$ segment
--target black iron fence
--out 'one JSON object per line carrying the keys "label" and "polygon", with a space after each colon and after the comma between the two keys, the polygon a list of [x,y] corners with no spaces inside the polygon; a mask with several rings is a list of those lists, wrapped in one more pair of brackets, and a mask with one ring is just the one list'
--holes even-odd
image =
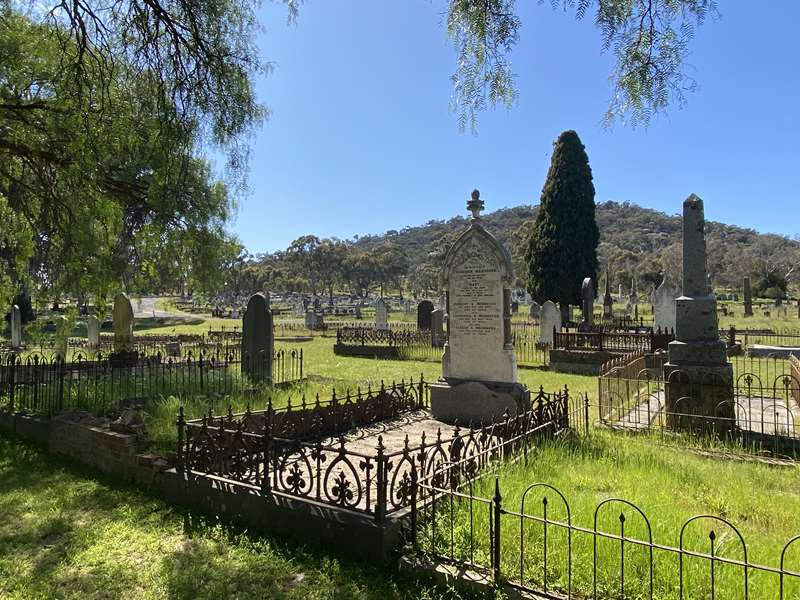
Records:
{"label": "black iron fence", "polygon": [[[687,519],[679,529],[668,533],[654,524],[640,507],[624,498],[603,498],[588,515],[575,512],[565,493],[545,482],[533,482],[526,486],[510,485],[514,501],[506,500],[507,489],[498,477],[491,484],[479,475],[472,477],[463,460],[447,463],[419,480],[412,506],[412,540],[415,551],[436,562],[454,566],[457,571],[469,570],[497,585],[509,584],[514,590],[534,592],[548,598],[775,598],[780,600],[800,597],[800,535],[786,537],[786,542],[774,552],[775,563],[767,566],[751,561],[744,536],[732,522],[719,516],[703,514]],[[482,460],[493,461],[502,453],[494,449],[485,451]]]}
{"label": "black iron fence", "polygon": [[792,328],[770,329],[743,329],[732,326],[726,330],[720,330],[720,337],[725,340],[732,346],[738,343],[746,348],[757,345],[800,348],[800,329]]}
{"label": "black iron fence", "polygon": [[557,331],[554,327],[553,338],[553,349],[625,352],[634,352],[638,351],[653,352],[667,349],[670,342],[674,340],[674,332],[651,331],[642,333],[613,331],[585,332]]}
{"label": "black iron fence", "polygon": [[717,373],[688,373],[678,370],[672,371],[665,377],[662,365],[648,366],[647,357],[634,355],[604,370],[598,380],[597,416],[600,424],[633,431],[651,431],[663,434],[671,430],[710,433],[739,445],[754,446],[779,454],[796,454],[800,449],[800,362],[774,359],[735,359],[732,364],[732,380],[722,381]]}
{"label": "black iron fence", "polygon": [[[443,433],[440,424],[419,410],[428,407],[428,384],[420,379],[339,397],[278,409],[268,406],[265,411],[205,417],[195,421],[185,421],[182,409],[178,419],[178,467],[190,476],[212,477],[248,489],[254,493],[283,493],[373,515],[378,522],[388,513],[408,508],[415,492],[415,482],[449,462],[465,460],[465,469],[474,474],[486,465],[479,458],[497,452],[506,455],[523,450],[540,434],[562,431],[569,426],[567,390],[551,395],[540,390],[529,411],[485,427],[462,430],[457,427]],[[412,431],[423,431],[416,440],[402,435],[403,426],[416,424]],[[435,434],[428,437],[423,426],[425,421],[436,424]],[[380,435],[369,435],[368,426],[381,422]]]}
{"label": "black iron fence", "polygon": [[282,384],[300,380],[304,378],[303,349],[277,349],[274,355],[269,376],[265,373],[270,363],[261,356],[242,358],[238,353],[202,352],[182,358],[163,357],[159,355],[149,357],[135,356],[129,361],[116,361],[114,355],[78,356],[67,362],[55,356],[51,358],[37,354],[24,358],[11,354],[0,360],[0,409],[49,416],[67,410],[85,410],[97,413],[108,413],[155,398],[172,395],[188,398],[198,396],[242,394],[256,391],[263,383]]}

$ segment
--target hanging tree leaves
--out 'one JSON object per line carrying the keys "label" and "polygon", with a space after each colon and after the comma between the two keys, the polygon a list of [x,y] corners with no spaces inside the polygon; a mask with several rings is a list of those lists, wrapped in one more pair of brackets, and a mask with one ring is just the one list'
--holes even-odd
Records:
{"label": "hanging tree leaves", "polygon": [[[616,62],[610,77],[613,89],[606,117],[607,122],[625,118],[633,124],[648,124],[652,116],[664,110],[672,101],[683,106],[686,93],[695,89],[695,81],[685,72],[685,59],[696,28],[709,16],[717,16],[716,0],[550,0],[552,8],[573,11],[577,19],[584,19],[593,12],[595,23],[602,33],[602,50],[613,53]],[[452,78],[454,84],[453,109],[457,113],[461,129],[468,124],[474,131],[478,113],[489,105],[511,104],[517,96],[509,55],[518,41],[521,23],[515,12],[515,0],[449,0],[447,22],[449,35],[457,50],[457,69]]]}

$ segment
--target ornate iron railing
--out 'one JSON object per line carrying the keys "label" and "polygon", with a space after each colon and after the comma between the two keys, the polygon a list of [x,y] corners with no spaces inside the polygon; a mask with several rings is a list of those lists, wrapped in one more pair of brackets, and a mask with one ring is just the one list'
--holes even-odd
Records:
{"label": "ornate iron railing", "polygon": [[674,332],[651,331],[644,333],[616,332],[567,332],[554,330],[553,349],[634,352],[640,351],[651,352],[667,349],[669,343],[674,340]]}
{"label": "ornate iron railing", "polygon": [[528,411],[489,426],[464,430],[455,427],[449,435],[439,428],[433,440],[423,432],[417,440],[406,435],[400,449],[392,450],[385,445],[383,435],[378,435],[373,448],[363,442],[363,429],[356,429],[357,435],[348,437],[345,432],[390,419],[412,415],[428,405],[427,383],[421,381],[395,384],[363,393],[282,408],[234,415],[206,416],[198,420],[186,421],[181,410],[178,419],[178,468],[189,475],[218,477],[263,493],[280,493],[313,500],[373,515],[379,522],[388,513],[408,507],[411,501],[413,482],[447,462],[466,459],[474,472],[484,467],[477,457],[502,446],[502,453],[516,452],[529,444],[534,433],[547,431],[551,434],[569,427],[567,390],[552,395],[540,390]]}

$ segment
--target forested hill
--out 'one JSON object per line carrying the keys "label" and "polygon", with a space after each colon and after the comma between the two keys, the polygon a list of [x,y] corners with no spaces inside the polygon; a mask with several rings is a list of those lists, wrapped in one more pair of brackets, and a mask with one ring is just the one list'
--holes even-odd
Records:
{"label": "forested hill", "polygon": [[[597,206],[596,215],[601,235],[600,250],[600,264],[610,266],[614,287],[620,283],[627,287],[633,274],[646,286],[659,282],[664,269],[672,277],[679,278],[681,265],[681,217],[627,203],[605,202]],[[750,229],[714,222],[707,222],[707,242],[709,253],[709,270],[716,286],[738,288],[744,275],[757,276],[767,270],[775,270],[795,281],[800,270],[800,242],[778,235],[762,234]],[[468,217],[455,217],[446,221],[430,221],[424,225],[407,227],[401,230],[356,238],[355,245],[364,249],[374,248],[387,243],[396,244],[404,250],[413,266],[421,264],[450,244],[454,237],[468,225]],[[485,226],[511,250],[519,276],[522,269],[522,257],[531,219],[535,217],[539,206],[519,206],[497,210],[483,216]]]}

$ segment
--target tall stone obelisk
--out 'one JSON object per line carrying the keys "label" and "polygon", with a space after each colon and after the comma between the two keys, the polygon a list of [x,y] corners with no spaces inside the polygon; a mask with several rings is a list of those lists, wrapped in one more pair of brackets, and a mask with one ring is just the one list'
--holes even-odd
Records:
{"label": "tall stone obelisk", "polygon": [[708,284],[704,213],[702,200],[693,194],[683,202],[683,275],[682,294],[676,301],[676,315],[675,340],[669,344],[669,361],[664,367],[666,386],[666,405],[669,425],[676,425],[685,420],[677,415],[689,414],[723,418],[719,423],[706,419],[699,420],[708,426],[714,424],[717,428],[733,425],[733,377],[732,366],[727,360],[726,345],[719,336],[716,300]]}

